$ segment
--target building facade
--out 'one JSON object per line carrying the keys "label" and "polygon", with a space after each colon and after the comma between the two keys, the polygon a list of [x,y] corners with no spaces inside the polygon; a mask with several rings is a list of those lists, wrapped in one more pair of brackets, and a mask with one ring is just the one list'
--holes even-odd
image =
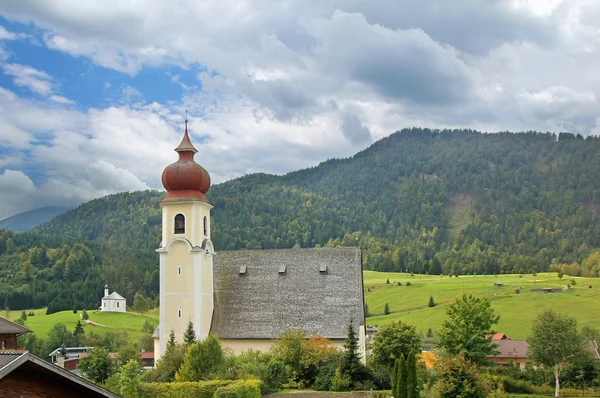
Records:
{"label": "building facade", "polygon": [[188,322],[193,322],[197,340],[201,340],[210,334],[216,334],[224,345],[237,354],[251,349],[265,350],[287,329],[301,329],[308,336],[318,334],[331,340],[335,346],[342,347],[347,337],[347,326],[352,321],[358,338],[361,356],[365,358],[365,331],[361,252],[358,248],[332,248],[228,251],[215,253],[210,234],[210,218],[212,206],[205,195],[210,187],[210,177],[207,171],[193,160],[197,152],[190,140],[186,126],[182,141],[176,149],[179,159],[164,169],[161,180],[167,192],[161,203],[162,215],[162,239],[158,249],[160,269],[160,324],[153,336],[155,340],[155,361],[164,354],[171,332],[177,341],[181,342]]}
{"label": "building facade", "polygon": [[126,312],[126,299],[116,292],[109,293],[108,285],[105,285],[104,292],[104,297],[102,297],[100,309],[104,312]]}

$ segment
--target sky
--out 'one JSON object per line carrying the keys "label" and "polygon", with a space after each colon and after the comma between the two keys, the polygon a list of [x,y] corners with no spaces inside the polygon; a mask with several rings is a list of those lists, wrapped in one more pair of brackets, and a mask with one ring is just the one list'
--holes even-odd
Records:
{"label": "sky", "polygon": [[0,219],[40,206],[73,205],[116,192],[161,188],[160,172],[178,157],[173,150],[181,139],[187,109],[192,140],[198,149],[195,159],[208,170],[214,184],[254,172],[281,173],[314,166],[328,159],[350,156],[398,130],[409,127],[471,128],[483,131],[568,131],[586,136],[600,134],[600,0],[220,0],[101,0],[0,1]]}

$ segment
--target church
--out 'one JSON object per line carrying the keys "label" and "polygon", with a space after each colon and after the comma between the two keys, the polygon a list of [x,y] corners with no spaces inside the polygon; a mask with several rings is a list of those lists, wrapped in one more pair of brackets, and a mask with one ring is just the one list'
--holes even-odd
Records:
{"label": "church", "polygon": [[154,334],[155,361],[164,354],[171,331],[181,343],[188,321],[193,323],[198,341],[211,334],[217,335],[223,346],[236,354],[252,349],[266,351],[286,329],[301,329],[308,336],[318,334],[331,340],[335,347],[342,348],[347,336],[347,326],[352,321],[358,337],[361,357],[365,360],[365,323],[361,250],[354,247],[261,250],[241,250],[216,252],[211,241],[211,205],[205,196],[211,185],[209,173],[193,159],[197,152],[189,137],[186,120],[185,130],[182,141],[176,149],[179,159],[165,168],[162,174],[162,183],[167,192],[160,204],[162,212],[162,235],[159,249],[160,285],[160,323]]}

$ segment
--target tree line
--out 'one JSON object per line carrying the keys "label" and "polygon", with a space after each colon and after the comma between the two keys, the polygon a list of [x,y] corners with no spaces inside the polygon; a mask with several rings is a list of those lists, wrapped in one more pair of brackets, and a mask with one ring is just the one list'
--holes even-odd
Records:
{"label": "tree line", "polygon": [[[331,159],[317,166],[280,176],[261,174],[247,175],[212,187],[207,196],[214,206],[211,223],[212,238],[216,250],[259,249],[306,247],[361,246],[364,266],[370,270],[439,274],[486,274],[542,272],[565,264],[583,274],[597,277],[600,242],[600,179],[600,139],[563,133],[557,134],[533,132],[485,134],[470,130],[434,130],[413,128],[395,133],[348,159]],[[55,308],[69,309],[82,298],[91,304],[92,297],[75,297],[73,292],[86,286],[98,299],[103,285],[107,283],[131,301],[137,292],[154,299],[158,292],[158,260],[154,250],[160,243],[161,217],[159,203],[164,194],[156,190],[112,195],[88,202],[27,233],[0,232],[0,304],[13,308],[55,302]],[[68,297],[58,298],[58,291],[66,291]]]}

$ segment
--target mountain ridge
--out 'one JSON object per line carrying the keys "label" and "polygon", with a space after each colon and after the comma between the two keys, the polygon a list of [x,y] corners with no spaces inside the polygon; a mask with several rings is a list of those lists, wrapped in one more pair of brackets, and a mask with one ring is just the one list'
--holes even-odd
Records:
{"label": "mountain ridge", "polygon": [[[352,157],[325,161],[316,166],[279,176],[260,173],[243,176],[212,187],[206,195],[213,205],[211,230],[215,250],[221,250],[359,245],[363,250],[364,267],[371,270],[440,274],[489,274],[546,271],[553,264],[578,263],[581,267],[579,272],[597,276],[600,265],[588,259],[600,249],[600,221],[596,210],[600,204],[600,181],[593,175],[600,175],[600,140],[596,137],[531,132],[485,134],[470,130],[435,130],[414,128],[400,131],[380,140]],[[54,288],[86,283],[98,290],[106,282],[130,300],[137,291],[154,298],[158,290],[158,262],[154,251],[160,240],[161,217],[158,203],[164,194],[156,190],[112,195],[85,203],[26,233],[0,237],[0,281],[0,300],[14,309],[27,303],[54,302],[51,308],[70,309],[74,299],[39,292],[45,283],[47,293]],[[11,254],[4,249],[11,238]],[[92,293],[77,300],[92,300]],[[20,276],[16,280],[7,278],[11,274]]]}

